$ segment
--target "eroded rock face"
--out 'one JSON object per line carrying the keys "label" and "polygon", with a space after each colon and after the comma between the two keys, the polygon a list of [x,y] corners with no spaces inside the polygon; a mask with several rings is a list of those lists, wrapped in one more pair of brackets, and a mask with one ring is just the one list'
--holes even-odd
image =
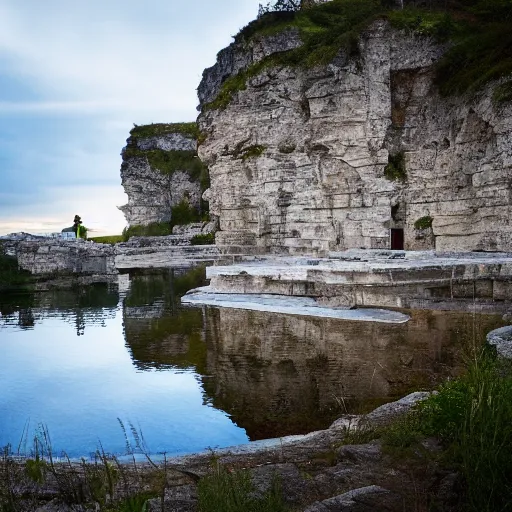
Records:
{"label": "eroded rock face", "polygon": [[178,169],[172,172],[167,172],[156,165],[150,156],[156,154],[159,160],[165,160],[167,154],[179,152],[187,157],[194,158],[197,144],[196,139],[181,133],[168,133],[161,135],[141,138],[131,137],[127,140],[127,146],[122,151],[123,161],[121,168],[122,185],[128,197],[128,204],[118,207],[124,214],[129,225],[147,225],[152,223],[167,222],[171,220],[173,208],[185,199],[192,208],[199,210],[201,206],[201,188],[200,181],[185,170]]}
{"label": "eroded rock face", "polygon": [[65,240],[58,240],[50,238],[29,235],[19,236],[5,237],[0,243],[7,253],[17,257],[19,267],[36,275],[55,274],[108,275],[117,273],[115,266],[115,249],[107,244],[99,244],[81,239]]}
{"label": "eroded rock face", "polygon": [[[402,235],[405,249],[512,251],[512,232],[510,187],[512,158],[512,107],[508,104],[495,109],[491,101],[492,85],[476,96],[441,98],[435,85],[433,66],[445,50],[428,38],[397,32],[383,20],[375,22],[360,39],[360,57],[356,62],[340,55],[328,66],[308,69],[268,68],[247,81],[245,90],[238,91],[225,109],[204,109],[198,121],[207,138],[198,153],[210,170],[210,212],[220,217],[220,230],[215,243],[229,252],[323,253],[350,248],[400,248]],[[198,92],[203,106],[216,96],[222,80],[254,62],[254,51],[233,45],[220,53],[217,65],[205,72]],[[406,169],[386,178],[385,166],[402,160]]]}

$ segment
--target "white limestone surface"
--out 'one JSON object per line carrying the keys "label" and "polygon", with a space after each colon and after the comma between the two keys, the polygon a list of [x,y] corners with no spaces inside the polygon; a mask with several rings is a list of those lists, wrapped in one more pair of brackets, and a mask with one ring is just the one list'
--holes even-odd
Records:
{"label": "white limestone surface", "polygon": [[306,297],[295,297],[264,294],[251,294],[209,293],[208,286],[188,292],[181,300],[183,304],[206,305],[221,307],[278,313],[339,319],[346,320],[388,323],[394,323],[398,324],[407,322],[411,317],[396,311],[372,308],[356,309],[342,309],[319,306],[314,299]]}
{"label": "white limestone surface", "polygon": [[491,345],[495,345],[498,355],[504,358],[508,359],[512,359],[512,325],[511,325],[496,329],[488,333],[487,338],[487,342]]}

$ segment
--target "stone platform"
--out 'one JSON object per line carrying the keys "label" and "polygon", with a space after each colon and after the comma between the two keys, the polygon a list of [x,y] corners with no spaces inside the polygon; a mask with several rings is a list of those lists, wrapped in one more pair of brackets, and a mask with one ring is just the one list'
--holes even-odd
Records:
{"label": "stone platform", "polygon": [[468,305],[478,302],[482,307],[507,303],[512,300],[512,253],[435,253],[431,251],[420,251],[416,252],[371,250],[350,250],[340,253],[332,253],[326,258],[288,257],[241,257],[236,264],[225,266],[219,265],[207,268],[207,276],[210,280],[209,293],[272,294],[288,296],[313,297],[321,305],[335,307],[386,307],[452,309],[455,302]]}
{"label": "stone platform", "polygon": [[133,269],[167,268],[188,267],[207,262],[212,263],[222,257],[216,245],[191,245],[191,235],[178,235],[143,237],[133,237],[128,242],[115,244],[114,246],[81,239],[61,239],[54,237],[31,235],[24,232],[0,237],[0,251],[17,258],[19,266],[35,275],[95,275],[108,276]]}
{"label": "stone platform", "polygon": [[190,236],[170,235],[159,237],[136,237],[125,243],[118,243],[115,247],[115,266],[118,271],[126,271],[136,269],[190,267],[201,263],[214,262],[222,257],[216,245],[190,245]]}

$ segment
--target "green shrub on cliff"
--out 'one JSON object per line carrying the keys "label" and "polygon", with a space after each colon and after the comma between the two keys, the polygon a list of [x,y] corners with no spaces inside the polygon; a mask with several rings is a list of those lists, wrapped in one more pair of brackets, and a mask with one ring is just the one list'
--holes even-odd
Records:
{"label": "green shrub on cliff", "polygon": [[130,132],[130,135],[135,138],[145,138],[163,135],[171,133],[179,133],[185,136],[196,139],[199,137],[199,129],[196,122],[192,122],[188,123],[154,123],[147,125],[135,125]]}
{"label": "green shrub on cliff", "polygon": [[[378,17],[387,18],[394,27],[420,35],[431,36],[440,41],[449,41],[449,48],[437,66],[437,82],[443,95],[460,94],[467,91],[476,91],[491,80],[509,76],[512,72],[512,32],[510,28],[512,17],[512,2],[508,0],[461,0],[457,2],[432,0],[427,8],[406,7],[402,9],[396,9],[396,3],[385,0],[332,0],[300,11],[268,12],[244,27],[235,38],[236,43],[245,44],[255,37],[278,33],[291,28],[298,29],[303,43],[299,48],[274,54],[230,77],[225,81],[215,100],[203,106],[205,110],[226,108],[235,93],[246,88],[247,81],[268,67],[291,66],[309,67],[328,64],[343,50],[346,55],[353,58],[358,56],[360,34]],[[511,101],[512,81],[506,83],[495,96],[495,101]]]}
{"label": "green shrub on cliff", "polygon": [[395,154],[388,156],[388,163],[385,167],[384,172],[384,177],[391,181],[405,181],[407,178],[404,153],[403,152],[399,152]]}
{"label": "green shrub on cliff", "polygon": [[198,222],[202,220],[200,212],[195,208],[189,204],[189,203],[186,199],[182,199],[180,202],[171,208],[171,222],[172,226],[177,225],[182,225],[194,222]]}
{"label": "green shrub on cliff", "polygon": [[210,245],[215,243],[215,233],[209,233],[205,234],[201,234],[195,235],[191,238],[191,245]]}
{"label": "green shrub on cliff", "polygon": [[141,150],[131,145],[126,147],[122,154],[124,163],[129,159],[139,157],[146,158],[152,169],[157,170],[162,173],[170,175],[177,171],[182,171],[189,174],[191,180],[200,182],[202,192],[209,187],[209,174],[207,168],[198,157],[195,151],[175,150],[167,151],[158,149],[150,150]]}
{"label": "green shrub on cliff", "polygon": [[433,218],[431,216],[427,215],[416,220],[414,224],[414,228],[419,230],[422,229],[427,229],[432,227]]}

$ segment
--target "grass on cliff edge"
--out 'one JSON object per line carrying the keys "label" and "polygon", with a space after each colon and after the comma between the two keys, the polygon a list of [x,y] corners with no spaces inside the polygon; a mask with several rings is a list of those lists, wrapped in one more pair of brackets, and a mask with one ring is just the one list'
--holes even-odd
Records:
{"label": "grass on cliff edge", "polygon": [[191,138],[196,139],[200,136],[200,132],[196,122],[191,122],[189,123],[154,123],[147,125],[138,125],[134,124],[134,126],[130,132],[130,136],[137,139],[158,136],[173,133],[178,133]]}
{"label": "grass on cliff edge", "polygon": [[98,243],[108,244],[112,245],[116,245],[115,244],[123,241],[123,236],[121,235],[106,235],[108,236],[92,237],[88,238],[88,240]]}
{"label": "grass on cliff edge", "polygon": [[[206,110],[225,108],[232,100],[234,93],[245,89],[248,80],[266,68],[284,66],[296,66],[309,67],[329,64],[342,49],[351,59],[358,56],[358,41],[362,32],[378,17],[387,18],[394,27],[419,35],[430,36],[440,41],[450,42],[451,47],[437,65],[437,81],[441,91],[445,95],[476,91],[491,80],[510,76],[512,72],[512,2],[508,0],[488,0],[432,1],[430,10],[408,7],[401,10],[392,10],[386,0],[333,0],[305,10],[294,12],[274,12],[266,14],[250,23],[235,37],[235,42],[244,44],[257,35],[268,35],[292,28],[299,30],[303,45],[296,49],[274,54],[226,79],[216,99],[202,107]],[[508,80],[497,93],[494,99],[508,102],[512,97],[512,80]]]}

